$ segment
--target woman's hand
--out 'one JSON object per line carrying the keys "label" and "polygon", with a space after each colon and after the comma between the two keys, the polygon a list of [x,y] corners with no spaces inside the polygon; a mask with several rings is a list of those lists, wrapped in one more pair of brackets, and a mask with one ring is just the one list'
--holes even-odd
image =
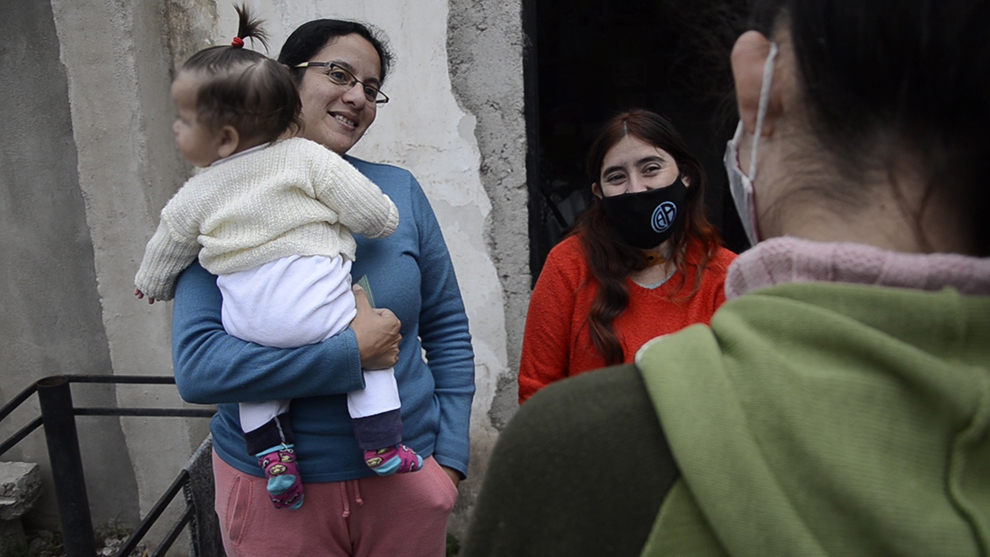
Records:
{"label": "woman's hand", "polygon": [[451,468],[440,465],[441,469],[448,475],[456,488],[458,487],[461,480],[461,476],[459,472]]}
{"label": "woman's hand", "polygon": [[399,353],[399,344],[402,338],[400,332],[401,323],[395,315],[388,309],[371,308],[366,292],[358,285],[353,286],[357,314],[350,324],[357,340],[362,367],[366,369],[384,369],[395,366],[398,361]]}

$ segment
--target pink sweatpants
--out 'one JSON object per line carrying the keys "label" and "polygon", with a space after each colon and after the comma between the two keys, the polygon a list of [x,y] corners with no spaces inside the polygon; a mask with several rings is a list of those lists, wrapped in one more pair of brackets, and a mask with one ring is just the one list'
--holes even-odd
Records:
{"label": "pink sweatpants", "polygon": [[446,541],[446,523],[457,497],[456,487],[432,457],[425,459],[423,469],[413,473],[338,482],[305,484],[305,501],[300,510],[275,509],[267,495],[265,478],[244,474],[222,461],[214,451],[213,462],[216,491],[215,509],[219,518],[225,551],[228,557],[444,557]]}

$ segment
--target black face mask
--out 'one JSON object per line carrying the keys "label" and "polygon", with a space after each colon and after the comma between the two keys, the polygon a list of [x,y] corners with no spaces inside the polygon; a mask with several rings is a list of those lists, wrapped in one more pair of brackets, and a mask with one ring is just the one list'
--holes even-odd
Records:
{"label": "black face mask", "polygon": [[684,210],[687,189],[679,176],[671,185],[662,188],[601,198],[601,202],[609,224],[626,243],[641,249],[648,249],[658,246],[670,237],[683,219],[682,214]]}

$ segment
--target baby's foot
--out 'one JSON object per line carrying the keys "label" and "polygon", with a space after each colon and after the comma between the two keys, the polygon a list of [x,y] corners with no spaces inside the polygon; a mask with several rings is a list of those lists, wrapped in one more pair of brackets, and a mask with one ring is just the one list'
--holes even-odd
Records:
{"label": "baby's foot", "polygon": [[267,453],[259,454],[259,464],[268,478],[267,489],[274,506],[280,508],[298,509],[302,506],[304,497],[303,488],[292,445],[276,447]]}
{"label": "baby's foot", "polygon": [[423,459],[411,449],[401,443],[394,446],[376,450],[365,451],[364,456],[366,464],[379,475],[384,476],[399,473],[415,472],[423,466]]}

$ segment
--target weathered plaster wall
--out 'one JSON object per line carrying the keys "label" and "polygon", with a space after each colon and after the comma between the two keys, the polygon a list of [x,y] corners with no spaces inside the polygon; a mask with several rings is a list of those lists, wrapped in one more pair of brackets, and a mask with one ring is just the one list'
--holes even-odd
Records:
{"label": "weathered plaster wall", "polygon": [[[73,137],[76,145],[78,185],[83,194],[103,327],[114,374],[171,375],[171,356],[169,346],[170,309],[164,305],[148,306],[133,298],[133,276],[147,240],[157,222],[157,212],[186,176],[186,169],[174,147],[170,129],[172,113],[168,90],[170,81],[164,6],[156,0],[53,0],[52,5],[61,62],[66,71]],[[137,486],[136,501],[143,517],[164,492],[207,431],[207,421],[154,418],[122,418],[120,422]],[[173,387],[149,386],[121,386],[115,394],[120,407],[174,407],[183,405]],[[159,538],[166,524],[149,534],[149,539]],[[112,490],[114,484],[109,482],[97,489]],[[179,505],[173,505],[171,515],[174,519]]]}
{"label": "weathered plaster wall", "polygon": [[[47,2],[0,2],[0,74],[0,112],[3,116],[3,132],[0,136],[0,298],[2,317],[0,321],[0,398],[4,403],[41,377],[58,374],[109,374],[113,372],[107,337],[102,324],[94,256],[77,169],[77,150],[73,135],[66,70],[59,61],[59,48],[51,5]],[[100,523],[112,518],[133,521],[138,516],[137,486],[119,421],[109,418],[80,418],[78,428],[94,521]],[[45,527],[58,524],[44,435],[39,431],[23,441],[3,458],[42,463],[44,479],[43,496],[28,522]],[[105,386],[83,385],[72,388],[77,406],[115,406],[114,389]],[[35,397],[4,422],[4,439],[39,414]]]}
{"label": "weathered plaster wall", "polygon": [[[474,131],[481,157],[480,172],[482,184],[492,206],[484,226],[488,253],[495,265],[502,290],[507,366],[489,372],[489,381],[478,385],[472,436],[472,473],[477,480],[485,468],[498,433],[518,407],[516,377],[530,289],[527,195],[525,164],[526,151],[523,89],[521,3],[517,1],[496,3],[473,0],[450,0],[447,42],[450,74],[455,97],[462,108],[476,119]],[[451,526],[458,533],[466,530],[469,512],[479,492],[480,480],[462,483],[461,494]]]}

